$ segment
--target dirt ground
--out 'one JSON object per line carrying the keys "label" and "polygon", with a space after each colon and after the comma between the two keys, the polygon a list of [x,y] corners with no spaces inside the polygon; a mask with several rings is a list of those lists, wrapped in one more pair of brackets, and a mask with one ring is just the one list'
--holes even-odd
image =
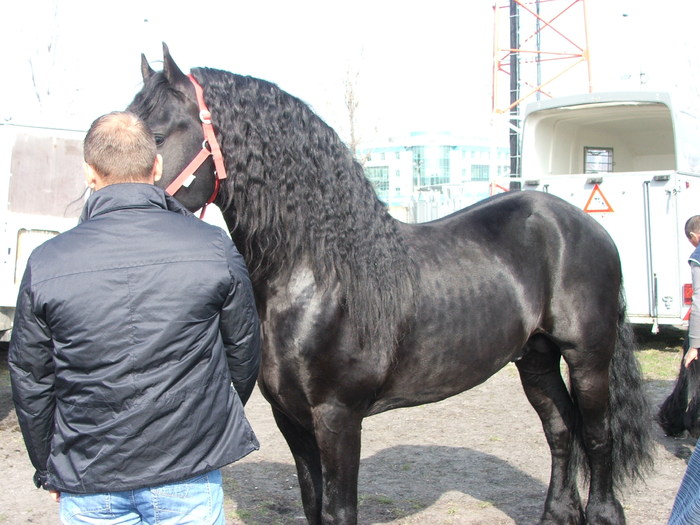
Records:
{"label": "dirt ground", "polygon": [[[536,523],[541,513],[548,482],[550,458],[539,421],[524,397],[514,365],[509,365],[487,382],[472,390],[439,403],[385,413],[365,420],[359,488],[359,523],[364,524],[521,524]],[[247,407],[247,412],[261,443],[261,450],[224,470],[228,525],[305,524],[292,458],[272,418],[268,405],[256,390]],[[6,363],[6,351],[0,351],[0,525],[34,524],[44,525],[57,523],[57,505],[50,501],[48,494],[34,488],[31,481],[33,471],[27,457],[12,407]],[[630,488],[621,496],[629,525],[665,524],[695,439],[666,437],[654,422],[650,421],[656,441],[656,471],[643,483]],[[645,342],[645,347],[666,349],[678,364],[680,359],[680,340],[676,335]],[[648,381],[646,385],[655,408],[672,389],[672,381]]]}

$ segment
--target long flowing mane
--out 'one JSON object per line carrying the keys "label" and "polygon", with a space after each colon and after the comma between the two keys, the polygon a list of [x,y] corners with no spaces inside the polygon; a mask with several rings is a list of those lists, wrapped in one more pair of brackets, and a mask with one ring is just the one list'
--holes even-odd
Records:
{"label": "long flowing mane", "polygon": [[341,284],[350,318],[355,322],[361,341],[382,346],[385,351],[395,343],[396,331],[413,312],[416,269],[399,232],[397,222],[378,199],[362,168],[335,132],[310,110],[308,106],[271,83],[214,69],[200,68],[192,71],[202,86],[219,138],[229,176],[222,188],[221,206],[225,214],[236,214],[232,233],[249,266],[253,280],[270,279],[289,268],[297,261],[306,260],[312,267],[317,283],[331,283],[335,279]]}

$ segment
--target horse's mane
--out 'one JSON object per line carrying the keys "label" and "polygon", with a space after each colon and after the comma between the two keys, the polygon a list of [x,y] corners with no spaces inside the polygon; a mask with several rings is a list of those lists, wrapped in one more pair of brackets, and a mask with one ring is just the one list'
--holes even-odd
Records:
{"label": "horse's mane", "polygon": [[232,234],[246,260],[253,279],[269,279],[292,267],[299,260],[308,261],[318,283],[340,283],[348,312],[356,327],[361,341],[391,349],[397,336],[397,328],[414,310],[414,286],[416,271],[397,224],[377,197],[362,168],[335,132],[303,103],[269,82],[213,69],[199,68],[192,71],[202,86],[221,145],[228,177],[222,185],[219,204],[226,215],[236,214]]}

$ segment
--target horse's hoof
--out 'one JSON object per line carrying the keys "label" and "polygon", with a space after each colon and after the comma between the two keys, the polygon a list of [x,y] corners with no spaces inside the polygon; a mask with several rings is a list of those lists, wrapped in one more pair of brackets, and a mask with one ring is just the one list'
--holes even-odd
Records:
{"label": "horse's hoof", "polygon": [[626,523],[624,512],[621,505],[618,501],[614,501],[607,504],[588,505],[586,509],[587,523],[598,525],[625,525]]}
{"label": "horse's hoof", "polygon": [[557,512],[556,515],[552,512],[545,512],[538,525],[583,525],[587,524],[584,511],[580,508],[571,508],[567,509],[563,512]]}

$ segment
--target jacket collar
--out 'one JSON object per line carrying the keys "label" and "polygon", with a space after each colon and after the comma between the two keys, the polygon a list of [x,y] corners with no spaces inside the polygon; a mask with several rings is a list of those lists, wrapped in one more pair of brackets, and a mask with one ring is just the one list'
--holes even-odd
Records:
{"label": "jacket collar", "polygon": [[106,213],[122,209],[147,208],[157,208],[178,213],[184,215],[193,215],[176,200],[161,189],[151,184],[143,183],[120,183],[106,186],[91,195],[86,202],[79,220],[80,223]]}

